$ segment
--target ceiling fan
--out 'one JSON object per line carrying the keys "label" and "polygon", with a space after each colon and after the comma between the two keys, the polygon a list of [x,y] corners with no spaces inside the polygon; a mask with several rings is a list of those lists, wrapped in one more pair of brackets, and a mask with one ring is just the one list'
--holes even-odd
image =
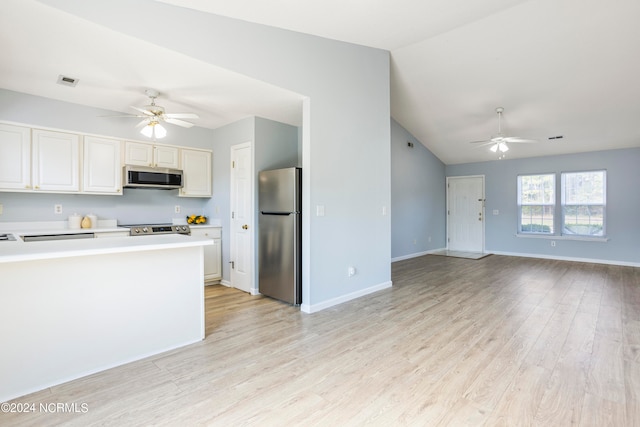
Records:
{"label": "ceiling fan", "polygon": [[504,157],[504,154],[509,150],[508,143],[534,143],[538,142],[537,140],[505,135],[502,131],[501,125],[502,115],[504,111],[504,107],[499,107],[495,110],[498,116],[498,133],[487,140],[473,141],[470,143],[475,144],[482,144],[477,147],[490,146],[490,151],[495,153],[499,151],[501,154],[500,158]]}
{"label": "ceiling fan", "polygon": [[150,104],[142,107],[130,106],[141,114],[129,115],[124,117],[133,117],[144,118],[136,127],[143,127],[141,133],[148,137],[162,138],[166,136],[166,129],[159,123],[164,122],[187,128],[194,126],[194,124],[181,119],[195,119],[199,118],[197,114],[191,113],[166,113],[164,107],[155,104],[155,99],[160,95],[158,91],[151,89],[146,89],[145,93],[151,100]]}

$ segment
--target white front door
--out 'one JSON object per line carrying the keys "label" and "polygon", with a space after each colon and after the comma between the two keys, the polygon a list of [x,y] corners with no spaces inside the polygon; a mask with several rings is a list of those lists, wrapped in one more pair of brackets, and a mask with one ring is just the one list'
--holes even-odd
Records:
{"label": "white front door", "polygon": [[484,252],[484,176],[468,176],[466,177],[447,177],[447,229],[448,249],[453,251]]}
{"label": "white front door", "polygon": [[230,181],[231,217],[230,222],[231,226],[230,239],[230,284],[234,287],[253,294],[257,293],[254,284],[254,262],[253,249],[254,231],[253,184],[252,143],[243,143],[231,147],[231,159],[232,163]]}

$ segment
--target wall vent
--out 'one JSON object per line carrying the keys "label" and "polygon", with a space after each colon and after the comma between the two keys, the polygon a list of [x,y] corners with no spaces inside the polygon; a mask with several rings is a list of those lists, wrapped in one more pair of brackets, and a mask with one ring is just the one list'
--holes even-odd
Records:
{"label": "wall vent", "polygon": [[548,137],[549,140],[552,140],[563,139],[563,135],[560,135],[556,136]]}
{"label": "wall vent", "polygon": [[57,83],[63,85],[67,86],[74,87],[78,84],[78,79],[66,76],[60,75],[58,77]]}

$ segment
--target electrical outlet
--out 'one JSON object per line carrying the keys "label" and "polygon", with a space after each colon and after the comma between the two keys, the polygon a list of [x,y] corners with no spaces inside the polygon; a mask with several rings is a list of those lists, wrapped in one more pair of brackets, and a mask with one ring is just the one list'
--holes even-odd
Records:
{"label": "electrical outlet", "polygon": [[55,205],[54,206],[54,213],[57,214],[62,214],[62,205],[58,204],[57,204]]}
{"label": "electrical outlet", "polygon": [[348,270],[348,277],[351,277],[355,275],[356,274],[356,270],[355,267],[349,267]]}
{"label": "electrical outlet", "polygon": [[181,211],[181,207],[179,205],[175,205],[174,212],[176,213],[180,213]]}
{"label": "electrical outlet", "polygon": [[554,247],[556,246],[556,241],[552,240],[551,242],[551,246]]}

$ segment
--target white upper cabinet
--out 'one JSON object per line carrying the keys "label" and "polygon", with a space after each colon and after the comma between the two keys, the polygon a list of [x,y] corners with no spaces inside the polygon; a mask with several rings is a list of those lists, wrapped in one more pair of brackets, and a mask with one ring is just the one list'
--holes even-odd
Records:
{"label": "white upper cabinet", "polygon": [[183,173],[183,188],[180,189],[179,195],[183,197],[212,197],[212,153],[208,151],[185,149],[181,149],[181,162]]}
{"label": "white upper cabinet", "polygon": [[0,124],[0,189],[21,190],[27,190],[31,188],[31,147],[30,128],[3,124]]}
{"label": "white upper cabinet", "polygon": [[33,188],[38,191],[75,192],[80,191],[80,160],[79,156],[80,136],[76,134],[49,131],[34,129],[32,133],[32,176]]}
{"label": "white upper cabinet", "polygon": [[150,144],[127,141],[125,144],[125,164],[152,167],[160,167],[177,169],[179,165],[179,151],[177,147],[161,146]]}
{"label": "white upper cabinet", "polygon": [[83,170],[83,180],[82,191],[95,193],[122,194],[121,141],[111,139],[88,136],[84,137]]}
{"label": "white upper cabinet", "polygon": [[179,165],[179,152],[178,148],[174,147],[160,146],[155,146],[154,151],[155,167],[163,167],[167,168],[178,169]]}

